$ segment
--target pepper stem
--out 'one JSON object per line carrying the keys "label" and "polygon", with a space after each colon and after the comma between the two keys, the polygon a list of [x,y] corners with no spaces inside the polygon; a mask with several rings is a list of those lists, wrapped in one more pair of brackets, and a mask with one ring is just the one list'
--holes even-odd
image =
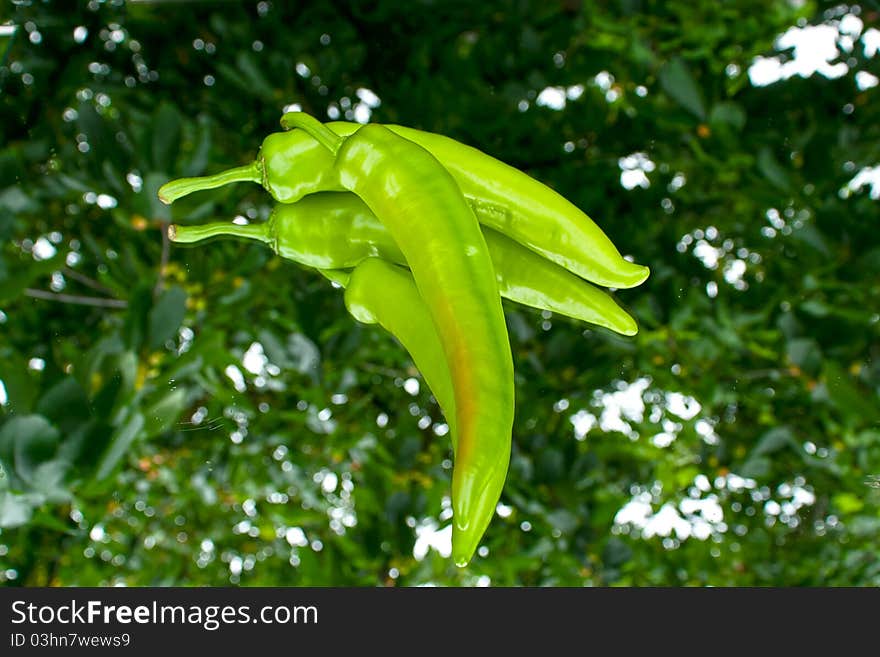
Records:
{"label": "pepper stem", "polygon": [[201,225],[189,226],[183,226],[172,224],[168,226],[168,237],[172,242],[181,243],[192,243],[218,236],[230,236],[256,240],[270,245],[272,241],[268,222],[256,224],[248,224],[242,225],[225,222],[215,222]]}
{"label": "pepper stem", "polygon": [[171,181],[162,186],[158,191],[158,197],[164,204],[170,204],[176,200],[193,192],[216,188],[231,183],[244,181],[262,183],[262,167],[260,161],[256,160],[248,165],[232,168],[216,174],[202,177],[183,178]]}
{"label": "pepper stem", "polygon": [[281,124],[284,129],[298,128],[301,129],[317,141],[335,155],[345,139],[335,133],[309,114],[302,112],[288,112],[283,115],[281,119]]}

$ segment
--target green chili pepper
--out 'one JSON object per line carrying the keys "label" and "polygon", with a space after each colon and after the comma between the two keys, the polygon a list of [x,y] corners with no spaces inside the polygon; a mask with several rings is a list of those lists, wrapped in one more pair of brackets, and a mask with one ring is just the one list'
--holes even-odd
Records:
{"label": "green chili pepper", "polygon": [[344,188],[358,195],[387,228],[404,255],[439,336],[454,385],[458,448],[452,477],[453,525],[453,558],[457,564],[466,565],[490,520],[502,489],[509,462],[514,406],[513,364],[499,293],[488,249],[476,219],[453,178],[431,154],[418,145],[377,124],[367,125],[345,139],[305,113],[286,114],[289,124],[302,129],[334,155],[332,166]]}
{"label": "green chili pepper", "polygon": [[[446,137],[402,126],[391,125],[387,128],[430,151],[450,173],[474,208],[481,223],[497,230],[583,278],[598,284],[618,288],[635,287],[649,276],[649,268],[626,261],[603,231],[583,212],[556,192],[522,172],[478,150]],[[169,203],[194,191],[213,188],[235,181],[260,182],[278,202],[295,202],[307,194],[318,191],[341,191],[345,188],[332,166],[333,158],[304,131],[293,131],[269,134],[263,142],[257,160],[251,164],[211,176],[180,179],[166,184],[159,190],[160,198]],[[355,123],[334,122],[327,125],[340,135],[352,135],[365,127]]]}
{"label": "green chili pepper", "polygon": [[[320,269],[351,269],[372,255],[406,267],[407,261],[386,228],[356,195],[345,192],[327,192],[309,195],[296,203],[276,205],[266,223],[244,225],[222,222],[193,226],[173,226],[168,230],[172,240],[179,243],[189,243],[216,236],[234,236],[258,240],[267,244],[279,255],[305,266]],[[483,226],[483,232],[492,262],[501,296],[515,302],[605,327],[624,335],[635,335],[638,329],[633,318],[615,303],[612,297],[561,267],[491,229]]]}
{"label": "green chili pepper", "polygon": [[[345,304],[350,314],[361,323],[381,325],[399,341],[409,354],[447,419],[454,452],[457,452],[457,432],[455,428],[455,413],[453,384],[440,341],[427,306],[420,295],[411,274],[406,270],[375,257],[364,259],[352,272],[321,269],[322,274],[345,288]],[[496,476],[501,476],[503,485],[503,472],[496,472]]]}

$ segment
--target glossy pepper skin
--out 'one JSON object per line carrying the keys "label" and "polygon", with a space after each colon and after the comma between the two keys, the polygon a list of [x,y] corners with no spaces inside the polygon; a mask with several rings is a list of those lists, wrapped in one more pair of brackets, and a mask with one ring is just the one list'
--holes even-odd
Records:
{"label": "glossy pepper skin", "polygon": [[[649,276],[649,268],[626,261],[607,236],[588,216],[558,193],[524,173],[480,151],[447,137],[402,126],[388,125],[387,129],[421,146],[434,155],[449,172],[473,206],[481,223],[495,229],[581,277],[600,285],[619,288],[635,287]],[[341,191],[345,188],[332,166],[332,157],[301,129],[266,136],[256,162],[217,175],[173,181],[160,189],[160,198],[169,202],[197,190],[214,188],[236,180],[260,182],[278,202],[296,202],[305,195],[317,191]],[[340,135],[349,136],[366,127],[356,123],[332,122],[326,125]]]}
{"label": "glossy pepper skin", "polygon": [[385,225],[405,256],[420,295],[429,309],[454,384],[455,423],[458,433],[458,446],[452,479],[453,529],[453,561],[466,566],[491,519],[504,484],[509,463],[514,412],[514,388],[512,356],[495,275],[487,247],[476,218],[451,175],[428,151],[378,124],[369,124],[344,139],[305,113],[286,114],[283,121],[306,132],[334,155],[333,167],[343,188],[356,194]]}
{"label": "glossy pepper skin", "polygon": [[457,432],[455,428],[455,413],[453,383],[439,337],[436,331],[428,308],[421,297],[412,276],[409,271],[379,258],[370,257],[362,261],[351,273],[331,270],[322,270],[323,274],[345,288],[345,304],[350,314],[361,323],[380,325],[398,340],[408,353],[437,401],[449,424],[453,450],[457,452]]}
{"label": "glossy pepper skin", "polygon": [[[189,243],[216,236],[226,235],[258,240],[267,244],[282,257],[315,269],[350,269],[373,256],[407,267],[406,259],[386,228],[356,195],[346,192],[324,192],[310,195],[293,204],[277,204],[266,223],[239,225],[227,221],[193,226],[174,226],[169,231],[172,240],[179,243]],[[637,331],[635,320],[619,306],[610,295],[492,229],[483,226],[482,231],[489,251],[501,296],[517,303],[560,314],[607,328],[624,335],[635,335]]]}

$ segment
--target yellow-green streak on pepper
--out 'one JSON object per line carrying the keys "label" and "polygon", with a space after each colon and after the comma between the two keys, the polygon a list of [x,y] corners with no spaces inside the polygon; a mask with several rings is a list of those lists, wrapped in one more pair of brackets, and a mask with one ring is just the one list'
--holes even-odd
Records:
{"label": "yellow-green streak on pepper", "polygon": [[377,124],[367,125],[344,139],[307,114],[293,113],[284,116],[288,125],[301,128],[335,155],[333,164],[342,187],[358,195],[387,228],[404,255],[439,336],[454,385],[458,448],[452,477],[453,527],[453,560],[459,565],[467,564],[492,517],[502,489],[509,464],[514,406],[513,365],[499,293],[488,249],[476,219],[453,178],[431,154],[418,145]]}
{"label": "yellow-green streak on pepper", "polygon": [[[583,212],[555,191],[524,173],[480,151],[447,137],[402,126],[390,125],[388,129],[421,146],[433,154],[450,173],[473,206],[481,223],[499,231],[581,277],[601,285],[619,288],[633,287],[643,282],[649,274],[649,268],[626,261],[603,231]],[[340,191],[344,189],[332,166],[332,157],[300,129],[287,132],[270,134],[263,142],[258,158],[254,163],[211,176],[181,179],[168,183],[160,189],[160,198],[169,202],[195,191],[217,187],[237,180],[261,183],[278,202],[295,202],[307,194],[317,191]],[[365,127],[357,123],[333,122],[326,125],[337,133],[346,137]]]}
{"label": "yellow-green streak on pepper", "polygon": [[[169,232],[173,241],[189,243],[216,236],[234,236],[258,240],[267,244],[281,256],[305,266],[320,269],[351,269],[372,255],[406,267],[406,259],[386,228],[356,195],[346,192],[326,192],[307,196],[296,203],[276,205],[267,222],[243,225],[221,222],[192,226],[174,226]],[[483,232],[495,272],[501,296],[515,302],[605,327],[624,335],[636,335],[637,327],[632,317],[616,304],[612,297],[561,267],[491,229],[483,226]]]}

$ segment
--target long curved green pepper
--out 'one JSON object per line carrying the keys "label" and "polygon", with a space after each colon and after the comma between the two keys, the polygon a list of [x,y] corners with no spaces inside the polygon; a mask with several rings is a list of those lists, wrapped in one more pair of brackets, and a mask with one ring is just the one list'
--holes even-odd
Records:
{"label": "long curved green pepper", "polygon": [[321,270],[323,274],[346,288],[344,299],[349,313],[361,323],[381,325],[398,340],[409,354],[438,403],[449,425],[453,451],[457,452],[457,432],[455,426],[455,399],[453,383],[439,337],[436,331],[428,308],[418,291],[412,276],[408,271],[379,258],[371,257],[362,261],[351,273],[335,271]]}
{"label": "long curved green pepper", "polygon": [[[229,222],[217,222],[193,226],[171,226],[168,234],[176,243],[190,243],[217,236],[234,236],[264,242],[282,257],[316,269],[351,269],[372,255],[406,267],[406,259],[386,228],[356,195],[346,192],[327,192],[309,195],[296,203],[276,205],[265,223],[241,225]],[[636,321],[618,305],[611,296],[561,267],[490,228],[482,227],[501,296],[515,302],[605,327],[624,335],[636,335]]]}
{"label": "long curved green pepper", "polygon": [[[649,276],[649,268],[625,260],[607,236],[586,214],[555,191],[524,173],[480,151],[447,137],[397,125],[388,125],[389,130],[421,146],[434,155],[449,172],[471,203],[481,223],[499,231],[581,277],[600,285],[619,288],[635,287]],[[236,181],[250,181],[262,184],[278,202],[292,203],[315,191],[341,191],[345,189],[332,165],[332,157],[302,130],[271,134],[264,139],[258,157],[253,163],[211,176],[170,181],[159,190],[160,198],[167,203],[198,190],[210,189]],[[349,136],[366,127],[356,123],[333,122],[326,125],[340,135]]]}
{"label": "long curved green pepper", "polygon": [[509,463],[514,407],[513,365],[502,307],[492,263],[477,220],[453,178],[433,156],[422,147],[375,123],[366,126],[344,139],[304,112],[284,115],[286,124],[302,129],[334,155],[333,166],[342,187],[358,195],[387,228],[404,255],[439,336],[454,385],[456,426],[459,438],[452,479],[453,527],[453,559],[458,566],[467,564],[492,517],[505,480]]}

